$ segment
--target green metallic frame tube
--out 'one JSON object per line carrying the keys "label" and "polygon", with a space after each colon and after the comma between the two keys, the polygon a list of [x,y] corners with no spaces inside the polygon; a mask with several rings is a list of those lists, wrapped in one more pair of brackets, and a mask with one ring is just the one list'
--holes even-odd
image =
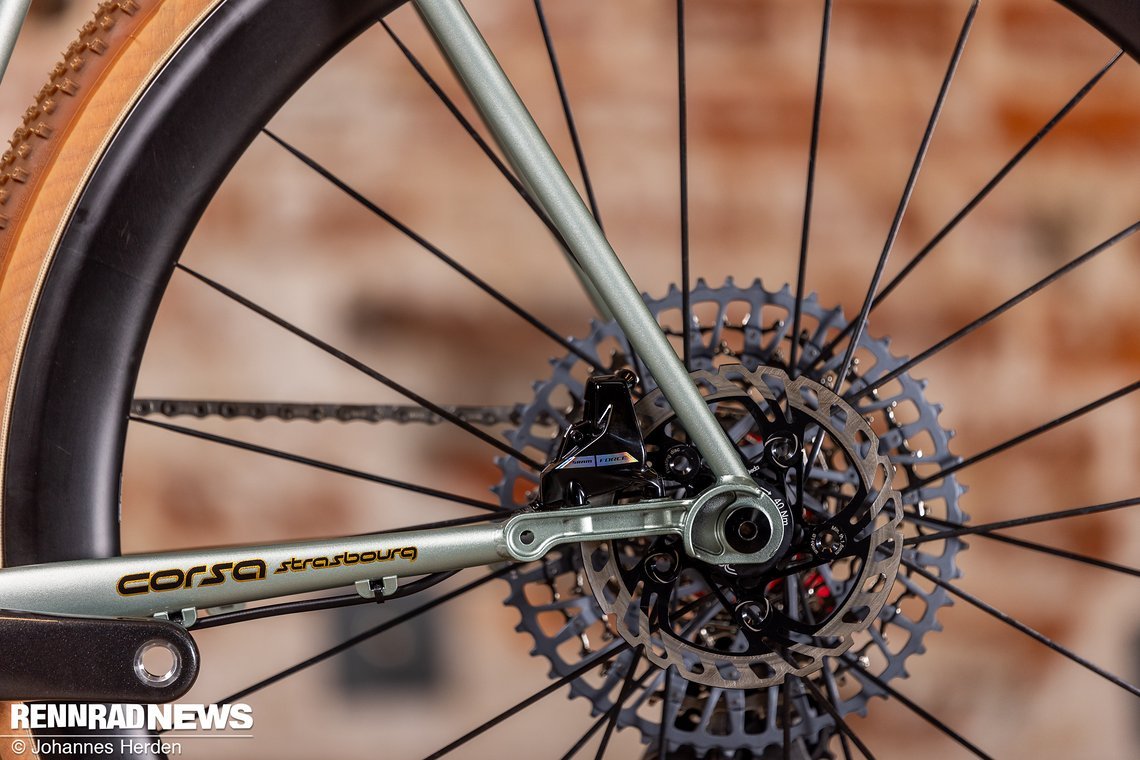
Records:
{"label": "green metallic frame tube", "polygon": [[509,161],[567,243],[580,266],[650,372],[706,462],[717,476],[752,483],[746,468],[701,395],[621,263],[460,0],[414,0],[416,8],[456,72]]}

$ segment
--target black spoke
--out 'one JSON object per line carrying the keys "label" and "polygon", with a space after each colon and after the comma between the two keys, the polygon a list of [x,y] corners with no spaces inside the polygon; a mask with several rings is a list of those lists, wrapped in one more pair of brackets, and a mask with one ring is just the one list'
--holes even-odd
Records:
{"label": "black spoke", "polygon": [[680,247],[682,318],[683,359],[686,369],[692,370],[692,311],[690,287],[690,255],[687,145],[688,141],[685,42],[685,0],[676,0],[676,28],[679,145],[680,219]]}
{"label": "black spoke", "polygon": [[904,540],[904,545],[916,545],[930,541],[946,539],[964,535],[985,534],[992,531],[1069,518],[1101,513],[1140,505],[1139,497],[1043,514],[982,524],[962,526],[929,534],[909,537]]}
{"label": "black spoke", "polygon": [[[808,678],[804,678],[799,681],[808,689],[821,707],[836,721],[836,725],[839,730],[841,739],[850,738],[868,760],[875,760],[874,756],[859,737],[853,731],[834,706],[829,698],[814,684]],[[850,758],[849,751],[844,742],[844,752],[846,757]]]}
{"label": "black spoke", "polygon": [[473,272],[342,180],[317,161],[268,129],[262,129],[264,134],[304,164],[367,210],[383,220],[529,324],[568,351],[578,356],[595,370],[597,361],[492,286]]}
{"label": "black spoke", "polygon": [[[594,653],[594,657],[581,665],[567,675],[486,722],[446,747],[429,756],[426,760],[434,760],[455,749],[553,692],[562,686],[576,679],[595,667],[630,649],[630,644],[621,640],[607,649]],[[690,611],[706,605],[715,600],[711,595],[694,600],[680,607],[672,613],[671,619],[675,620]]]}
{"label": "black spoke", "polygon": [[[791,689],[793,678],[789,675],[782,683],[783,702],[782,711],[782,753],[784,760],[791,760],[791,716],[792,696]],[[799,578],[793,578],[784,583],[783,594],[785,609],[790,610],[791,582],[795,582],[799,586]],[[782,659],[794,668],[794,663],[789,660],[786,649],[779,653]]]}
{"label": "black spoke", "polygon": [[996,533],[983,533],[983,537],[1000,542],[1056,557],[1140,578],[1140,570],[1132,567],[1121,565],[1063,549]]}
{"label": "black spoke", "polygon": [[846,398],[850,401],[859,399],[897,378],[1008,311],[1066,275],[1110,249],[1140,230],[1140,222],[1136,222],[1048,275],[988,312],[902,364],[879,379],[855,392],[848,394]]}
{"label": "black spoke", "polygon": [[1123,55],[1123,51],[1119,51],[1020,149],[946,225],[942,227],[928,243],[920,249],[895,277],[889,281],[875,299],[872,305],[873,310],[941,243],[1006,177],[1092,90],[1120,59]]}
{"label": "black spoke", "polygon": [[[830,705],[837,705],[840,699],[834,674],[826,662],[822,670]],[[815,625],[817,620],[811,609],[810,602],[803,583],[796,581],[797,595],[800,599],[801,607],[809,624]],[[841,747],[845,760],[852,760],[847,734],[841,730],[839,736]],[[836,711],[836,717],[841,723],[842,720]],[[809,679],[805,678],[803,682],[810,684]]]}
{"label": "black spoke", "polygon": [[555,226],[538,203],[525,188],[515,174],[509,169],[453,101],[431,75],[414,54],[393,31],[384,19],[379,22],[415,70],[504,178],[508,181],[520,197],[543,223],[562,248],[573,258],[574,254],[570,250]]}
{"label": "black spoke", "polygon": [[[831,669],[825,664],[823,671],[827,693],[830,702],[833,706],[839,702],[839,695],[837,686],[834,675]],[[852,760],[851,751],[849,744],[847,735],[841,731],[839,736],[842,752],[843,750],[844,760]]]}
{"label": "black spoke", "polygon": [[152,420],[137,416],[131,415],[128,420],[206,441],[263,455],[341,475],[384,485],[448,501],[494,512],[502,511],[502,507],[492,503],[470,498],[421,485],[362,471],[259,445],[233,438],[214,434],[179,425]]}
{"label": "black spoke", "polygon": [[782,743],[781,752],[782,760],[791,760],[791,705],[790,678],[786,678],[781,687],[782,700],[781,709],[782,737]]}
{"label": "black spoke", "polygon": [[[985,532],[980,534],[984,538],[1052,556],[1133,576],[1140,577],[1140,569],[1130,567],[1062,549],[993,532]],[[907,520],[943,527],[955,525],[947,521],[913,515],[906,515]]]}
{"label": "black spoke", "polygon": [[[839,369],[831,384],[831,389],[838,392],[849,371],[868,319],[871,304],[879,286],[889,256],[894,246],[951,86],[966,45],[979,5],[979,0],[973,0],[962,27],[912,166],[889,231],[858,315],[854,322],[849,342]],[[813,467],[822,446],[823,436],[818,433],[811,447],[808,461]],[[838,337],[825,348],[821,357],[829,356],[839,341]]]}
{"label": "black spoke", "polygon": [[[597,732],[611,719],[611,715],[620,710],[628,696],[613,704],[607,712],[600,716],[560,760],[569,760],[574,757]],[[634,682],[634,688],[641,688],[650,677],[656,672],[656,668],[650,667]]]}
{"label": "black spoke", "polygon": [[534,0],[535,9],[561,102],[568,132],[571,139],[579,170],[592,214],[599,228],[603,228],[598,204],[587,166],[579,132],[576,125],[564,79],[558,60],[543,6],[541,0]]}
{"label": "black spoke", "polygon": [[[599,717],[588,730],[563,757],[562,760],[568,760],[576,754],[603,725],[619,712],[624,702],[628,699],[628,695],[620,698],[606,713]],[[661,722],[658,732],[658,748],[656,754],[663,760],[665,756],[665,735],[669,692],[671,685],[672,667],[665,668],[663,690]],[[636,688],[641,688],[650,677],[659,670],[652,665],[632,684]],[[704,603],[700,599],[695,603],[689,603],[676,611],[673,616],[680,616]],[[683,634],[688,636],[701,618],[697,618],[685,627]],[[632,667],[627,673],[627,679],[633,671]]]}
{"label": "black spoke", "polygon": [[983,760],[993,760],[990,756],[942,721],[892,687],[888,683],[861,667],[848,655],[841,658],[848,667],[846,671],[865,683],[869,682],[877,687],[931,725],[965,748],[977,757]]}
{"label": "black spoke", "polygon": [[[628,698],[634,687],[635,683],[634,673],[641,660],[643,651],[640,645],[635,650],[628,670],[625,675],[622,685],[615,703],[610,709],[604,733],[595,756],[595,760],[603,760],[614,731],[622,706]],[[650,665],[649,672],[653,669]]]}
{"label": "black spoke", "polygon": [[1003,452],[1035,437],[1065,424],[1133,392],[1140,388],[1140,380],[1123,387],[1099,399],[1069,413],[1045,423],[1024,433],[949,466],[930,476],[917,481],[907,487],[904,493],[911,493],[931,483]]}
{"label": "black spoke", "polygon": [[264,679],[221,700],[217,704],[233,703],[251,694],[325,660],[433,609],[444,603],[467,593],[512,570],[514,566],[506,566],[427,602],[397,617],[373,627],[305,660]]}
{"label": "black spoke", "polygon": [[894,246],[951,86],[966,45],[979,5],[978,0],[973,0],[961,30],[924,133],[888,234],[858,316],[840,369],[835,379],[833,390],[837,390],[846,376],[866,325],[872,301],[878,289],[887,260]]}
{"label": "black spoke", "polygon": [[792,338],[788,368],[793,379],[798,373],[798,360],[797,353],[801,328],[802,306],[805,295],[806,270],[814,195],[816,169],[820,132],[826,64],[833,5],[833,0],[825,0],[824,4],[821,36],[818,60],[816,86],[814,99],[807,176],[798,265],[795,304],[794,303]]}
{"label": "black spoke", "polygon": [[[586,161],[585,154],[560,65],[557,56],[542,0],[534,0],[536,13],[558,92],[568,132],[571,139],[578,167],[592,215],[599,229],[604,232],[599,206]],[[623,339],[632,368],[639,378],[646,378],[645,372],[639,367],[639,361],[631,343],[625,338],[623,332]],[[561,241],[561,237],[549,222],[548,223],[556,237]],[[570,250],[563,242],[563,249]]]}
{"label": "black spoke", "polygon": [[395,391],[422,407],[429,410],[481,440],[537,470],[542,468],[541,464],[506,443],[495,438],[440,406],[428,400],[344,352],[221,284],[179,262],[176,267],[228,298],[302,339],[326,353]]}
{"label": "black spoke", "polygon": [[594,721],[590,727],[561,758],[561,760],[571,760],[602,727],[609,719],[611,713],[607,712]]}
{"label": "black spoke", "polygon": [[1049,648],[1135,696],[1140,697],[1140,689],[1077,654],[1030,627],[963,590],[931,573],[921,566],[903,558],[902,562],[911,570],[920,574],[932,582]]}
{"label": "black spoke", "polygon": [[668,714],[670,692],[672,684],[673,667],[669,666],[666,670],[665,675],[662,702],[661,721],[659,726],[658,737],[657,760],[666,760],[667,752],[667,741],[666,737],[667,723],[673,717]]}
{"label": "black spoke", "polygon": [[507,719],[537,702],[593,669],[630,648],[628,643],[621,641],[607,649],[601,650],[593,657],[566,675],[492,718],[446,746],[428,756],[425,760],[436,760],[456,749]]}

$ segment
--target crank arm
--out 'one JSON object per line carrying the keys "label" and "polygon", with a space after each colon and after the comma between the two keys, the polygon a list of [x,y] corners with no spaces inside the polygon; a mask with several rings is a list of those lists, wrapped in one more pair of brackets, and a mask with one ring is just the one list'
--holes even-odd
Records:
{"label": "crank arm", "polygon": [[[75,617],[0,610],[0,701],[56,700],[85,702],[152,703],[169,701],[184,695],[194,683],[199,669],[199,654],[193,638],[182,626],[163,620]],[[156,649],[166,651],[165,660],[158,669],[149,658],[149,653]]]}
{"label": "crank arm", "polygon": [[[509,561],[534,562],[560,544],[678,534],[690,555],[715,563],[764,561],[766,551],[747,555],[733,550],[722,540],[727,517],[741,508],[759,514],[777,510],[770,497],[753,484],[726,479],[691,500],[662,499],[627,504],[516,513],[497,522],[297,542],[202,549],[60,562],[0,569],[0,609],[50,614],[101,617],[166,617],[192,627],[199,610],[352,586],[364,597],[393,594],[401,579]],[[777,522],[767,526],[779,537],[785,528]]]}

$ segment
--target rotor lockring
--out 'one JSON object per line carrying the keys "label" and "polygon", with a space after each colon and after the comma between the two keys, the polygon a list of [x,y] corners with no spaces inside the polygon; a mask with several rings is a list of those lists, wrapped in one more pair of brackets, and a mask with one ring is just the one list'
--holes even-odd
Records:
{"label": "rotor lockring", "polygon": [[733,549],[744,554],[753,554],[766,547],[771,540],[773,533],[770,517],[758,508],[750,506],[746,506],[730,511],[724,529],[724,537],[726,541]]}

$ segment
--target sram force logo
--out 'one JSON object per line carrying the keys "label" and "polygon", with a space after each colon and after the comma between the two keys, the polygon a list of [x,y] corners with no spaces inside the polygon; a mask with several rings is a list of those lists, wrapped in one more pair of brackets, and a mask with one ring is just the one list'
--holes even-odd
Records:
{"label": "sram force logo", "polygon": [[173,568],[150,572],[135,573],[122,576],[118,581],[116,587],[119,595],[128,596],[150,593],[219,585],[231,578],[235,581],[244,582],[264,580],[267,573],[266,563],[260,559],[248,559],[236,562],[226,562],[209,565],[197,565],[185,570]]}

